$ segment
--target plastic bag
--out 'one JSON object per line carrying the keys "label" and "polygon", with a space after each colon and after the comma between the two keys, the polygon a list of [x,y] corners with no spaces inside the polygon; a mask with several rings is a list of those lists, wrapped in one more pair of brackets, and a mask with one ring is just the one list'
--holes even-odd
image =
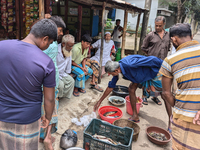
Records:
{"label": "plastic bag", "polygon": [[97,117],[95,112],[93,112],[89,115],[86,115],[80,118],[80,122],[78,119],[79,118],[73,118],[72,117],[71,122],[76,124],[78,126],[84,125],[85,128],[88,124],[89,124],[92,119]]}

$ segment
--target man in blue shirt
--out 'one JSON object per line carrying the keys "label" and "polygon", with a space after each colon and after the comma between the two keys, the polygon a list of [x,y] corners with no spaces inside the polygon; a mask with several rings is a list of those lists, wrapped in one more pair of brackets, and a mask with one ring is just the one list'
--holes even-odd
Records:
{"label": "man in blue shirt", "polygon": [[[57,28],[56,24],[52,21],[47,19],[43,19],[34,24],[30,32],[26,38],[21,41],[19,40],[6,40],[0,42],[0,71],[1,69],[0,78],[0,150],[18,150],[25,149],[34,150],[38,149],[39,143],[39,134],[41,122],[41,106],[43,94],[44,94],[44,108],[46,111],[45,115],[42,119],[42,127],[45,128],[48,126],[51,119],[54,108],[55,102],[54,98],[55,94],[55,67],[53,61],[45,54],[41,51],[47,49],[50,44],[57,39]],[[42,84],[43,86],[43,93],[42,90]]]}
{"label": "man in blue shirt", "polygon": [[[106,63],[105,67],[105,71],[113,76],[113,77],[112,81],[110,81],[106,90],[103,95],[100,99],[95,105],[94,107],[94,111],[96,111],[100,105],[101,103],[109,94],[115,87],[118,80],[118,77],[119,73],[122,73],[123,77],[128,80],[132,82],[129,87],[129,92],[130,100],[133,111],[133,116],[128,119],[135,122],[139,122],[139,118],[137,113],[136,110],[136,104],[137,100],[135,92],[138,86],[141,82],[144,86],[145,82],[149,82],[156,78],[160,68],[163,61],[161,59],[154,56],[150,56],[148,57],[140,55],[130,55],[117,62],[110,61]],[[158,83],[157,85],[161,86],[161,80],[159,85]],[[168,104],[166,104],[167,109],[168,111]]]}

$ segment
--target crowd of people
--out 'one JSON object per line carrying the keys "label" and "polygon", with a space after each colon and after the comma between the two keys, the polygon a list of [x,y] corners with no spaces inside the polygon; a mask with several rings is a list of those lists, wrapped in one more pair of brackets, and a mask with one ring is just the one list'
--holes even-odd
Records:
{"label": "crowd of people", "polygon": [[[70,99],[72,95],[79,97],[81,93],[86,93],[85,86],[86,81],[91,77],[90,87],[100,92],[104,91],[98,84],[98,76],[107,73],[113,76],[101,98],[97,102],[94,107],[94,112],[98,109],[103,100],[110,94],[119,79],[119,74],[122,74],[123,78],[130,81],[129,90],[130,101],[133,111],[133,115],[128,119],[134,122],[138,123],[140,120],[136,110],[136,92],[137,88],[143,88],[143,104],[148,105],[148,99],[151,95],[153,100],[158,106],[162,104],[158,97],[160,95],[164,102],[169,119],[168,126],[168,131],[173,135],[172,148],[180,150],[185,148],[190,149],[198,149],[200,146],[198,142],[200,129],[200,93],[199,89],[200,71],[199,67],[200,45],[197,41],[192,40],[191,27],[187,24],[177,24],[171,27],[168,32],[164,30],[165,22],[165,18],[159,15],[155,20],[155,31],[149,33],[144,40],[141,48],[147,56],[137,55],[129,55],[119,61],[112,61],[111,56],[120,48],[122,32],[123,28],[120,25],[120,19],[116,20],[116,26],[112,33],[106,32],[104,36],[102,71],[100,74],[100,55],[101,39],[92,44],[92,39],[89,34],[84,34],[81,39],[81,42],[75,43],[75,38],[70,33],[61,17],[55,16],[45,15],[47,18],[39,20],[32,25],[31,30],[25,39],[21,40],[4,40],[0,42],[0,100],[0,149],[16,150],[23,149],[37,149],[39,142],[43,142],[46,150],[53,150],[52,144],[55,140],[50,134],[57,132],[59,99],[64,98]],[[177,90],[172,94],[172,82],[177,83]],[[176,50],[175,54],[169,55],[168,53],[173,45]],[[95,55],[91,58],[91,49],[97,48]]]}

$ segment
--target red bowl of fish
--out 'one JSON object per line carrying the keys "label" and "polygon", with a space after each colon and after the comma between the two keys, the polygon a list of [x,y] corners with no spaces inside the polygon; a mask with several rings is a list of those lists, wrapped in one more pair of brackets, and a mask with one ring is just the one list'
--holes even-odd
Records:
{"label": "red bowl of fish", "polygon": [[102,120],[106,121],[112,124],[114,121],[120,119],[123,115],[122,111],[118,108],[113,106],[102,106],[104,107],[100,107],[98,111],[99,114]]}
{"label": "red bowl of fish", "polygon": [[170,142],[171,140],[171,136],[169,132],[161,128],[155,126],[151,126],[147,128],[146,131],[147,136],[150,141],[158,145],[164,145]]}

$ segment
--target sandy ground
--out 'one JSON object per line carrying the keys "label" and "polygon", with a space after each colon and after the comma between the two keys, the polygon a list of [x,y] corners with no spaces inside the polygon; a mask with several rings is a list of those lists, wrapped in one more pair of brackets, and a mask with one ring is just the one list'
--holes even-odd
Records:
{"label": "sandy ground", "polygon": [[[60,138],[63,132],[68,129],[72,129],[76,131],[78,135],[78,141],[76,147],[83,147],[83,132],[85,128],[82,126],[77,126],[71,123],[71,119],[75,117],[79,118],[85,115],[88,115],[92,113],[95,102],[101,97],[102,93],[89,89],[89,85],[90,79],[86,82],[86,88],[87,94],[82,94],[77,98],[73,96],[70,100],[66,99],[61,99],[59,109],[58,111],[59,119],[58,131],[52,135],[57,139],[53,145],[54,150],[62,150],[59,148]],[[156,105],[154,102],[149,99],[149,104],[145,105],[141,108],[139,113],[140,121],[141,122],[137,124],[140,126],[140,133],[137,142],[132,142],[132,149],[137,150],[171,150],[171,142],[164,146],[158,146],[150,142],[147,138],[145,130],[149,126],[158,126],[162,128],[167,129],[168,116],[167,115],[164,104],[160,106]],[[111,80],[112,76],[105,75],[102,79],[100,86],[105,90],[107,86],[109,81]],[[122,118],[126,119],[131,116],[126,113],[126,107],[125,105],[119,108],[123,111],[123,116]],[[126,80],[120,79],[117,84],[120,85],[129,86],[130,82]],[[134,37],[127,37],[127,43],[131,43],[125,45],[133,46]],[[103,102],[101,106],[112,105],[108,101],[108,96]],[[194,37],[194,39],[200,42],[200,31]],[[142,92],[139,88],[136,93],[141,98]],[[40,143],[39,150],[44,150],[44,145]],[[163,102],[163,101],[159,98]]]}
{"label": "sandy ground", "polygon": [[[59,148],[60,138],[63,132],[68,129],[72,129],[76,131],[78,135],[78,141],[76,146],[79,147],[83,147],[83,130],[86,129],[82,126],[76,126],[75,124],[71,123],[71,119],[75,117],[79,118],[85,115],[88,115],[92,113],[95,102],[99,99],[102,94],[102,93],[96,91],[91,89],[89,89],[89,85],[90,79],[86,82],[86,89],[87,93],[85,94],[81,94],[79,98],[72,96],[71,100],[67,99],[61,99],[60,101],[58,113],[59,115],[59,120],[58,131],[52,135],[57,139],[53,145],[54,149],[57,150],[62,150]],[[156,105],[153,101],[149,100],[149,105],[146,106],[146,105],[141,108],[139,114],[140,119],[140,123],[137,124],[141,127],[140,133],[137,142],[133,142],[132,145],[132,149],[141,150],[153,150],[151,149],[158,150],[162,149],[165,150],[170,150],[170,144],[167,145],[163,147],[158,146],[150,142],[147,138],[146,133],[145,131],[148,126],[158,126],[167,129],[167,123],[168,119],[165,109],[164,105],[160,106]],[[109,76],[105,75],[102,79],[102,81],[100,85],[105,90],[107,86],[109,81],[111,80],[112,76]],[[125,105],[120,107],[120,108],[123,112],[123,116],[122,118],[126,119],[131,116],[126,113],[126,107]],[[130,82],[126,80],[120,79],[117,84],[120,85],[129,86]],[[103,101],[102,106],[109,105],[113,105],[108,102],[108,98],[107,98]],[[139,88],[137,91],[137,96],[141,96],[142,94],[141,90]],[[39,150],[44,150],[44,145],[40,143]]]}

